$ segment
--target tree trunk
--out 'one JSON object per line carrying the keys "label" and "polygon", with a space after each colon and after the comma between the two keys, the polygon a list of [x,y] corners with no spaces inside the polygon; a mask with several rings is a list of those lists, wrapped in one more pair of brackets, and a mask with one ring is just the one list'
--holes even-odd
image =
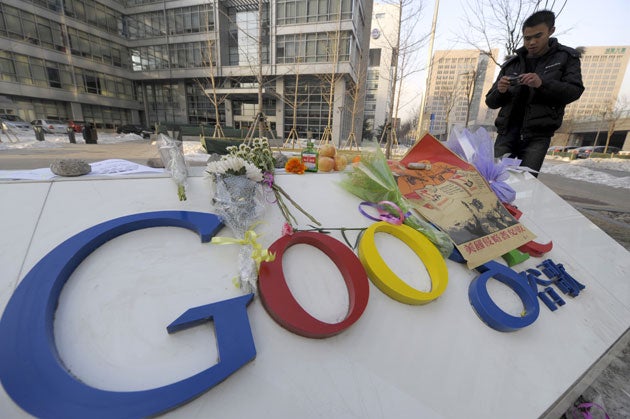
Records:
{"label": "tree trunk", "polygon": [[258,125],[258,136],[261,137],[263,136],[264,128],[264,119],[262,118],[263,110],[263,86],[262,63],[262,40],[263,28],[262,30],[263,22],[263,4],[262,0],[258,0],[258,41],[257,45],[258,65],[258,113],[257,117]]}

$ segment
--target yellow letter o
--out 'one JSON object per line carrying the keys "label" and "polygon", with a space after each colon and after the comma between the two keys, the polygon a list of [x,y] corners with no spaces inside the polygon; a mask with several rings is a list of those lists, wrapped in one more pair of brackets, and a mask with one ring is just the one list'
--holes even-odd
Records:
{"label": "yellow letter o", "polygon": [[[378,222],[370,226],[364,233],[358,248],[358,256],[366,270],[371,281],[383,292],[392,298],[403,303],[417,305],[429,303],[440,296],[446,288],[448,281],[448,273],[445,261],[436,247],[422,234],[416,230],[406,225],[395,225],[385,222]],[[380,255],[375,244],[375,235],[378,231],[390,234],[407,244],[421,260],[424,264],[431,279],[431,292],[423,292],[413,288],[396,275],[387,265]]]}

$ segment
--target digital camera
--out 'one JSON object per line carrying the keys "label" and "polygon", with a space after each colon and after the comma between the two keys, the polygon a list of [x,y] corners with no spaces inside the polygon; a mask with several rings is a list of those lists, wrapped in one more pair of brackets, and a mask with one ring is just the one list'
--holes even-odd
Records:
{"label": "digital camera", "polygon": [[520,84],[520,75],[509,75],[505,77],[507,77],[509,81],[511,86],[515,86]]}

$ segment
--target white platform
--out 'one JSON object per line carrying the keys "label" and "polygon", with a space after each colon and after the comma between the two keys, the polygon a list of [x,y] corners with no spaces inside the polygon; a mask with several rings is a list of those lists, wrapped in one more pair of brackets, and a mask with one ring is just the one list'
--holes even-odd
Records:
{"label": "white platform", "polygon": [[[167,418],[526,418],[542,416],[599,359],[630,326],[630,254],[537,180],[528,175],[513,175],[511,183],[518,193],[516,204],[525,214],[521,220],[543,243],[553,239],[554,249],[545,256],[560,264],[587,288],[575,299],[563,295],[568,304],[552,313],[544,305],[535,324],[512,334],[494,331],[479,320],[468,301],[467,288],[476,273],[448,260],[449,284],[443,296],[426,306],[408,306],[388,298],[371,283],[368,307],[357,323],[336,337],[320,340],[303,338],[280,327],[267,314],[258,298],[247,308],[257,351],[256,359],[199,398],[163,416]],[[155,228],[134,232],[115,239],[98,249],[79,266],[64,288],[55,320],[55,336],[61,357],[76,376],[93,387],[120,391],[146,389],[183,379],[215,363],[217,354],[211,324],[168,335],[165,327],[188,308],[242,295],[231,283],[236,273],[237,246],[203,245],[194,233],[178,228]],[[0,219],[0,311],[4,309],[15,287],[40,258],[66,239],[98,223],[129,214],[160,210],[210,211],[209,182],[201,177],[189,178],[188,201],[180,203],[170,177],[139,177],[129,178],[0,183],[1,214]],[[299,244],[284,254],[284,271],[294,295],[307,311],[324,321],[337,322],[347,314],[347,292],[339,271],[318,249]],[[278,175],[277,182],[326,227],[364,227],[370,223],[356,211],[359,200],[337,185],[340,174]],[[377,247],[396,272],[417,288],[427,288],[426,273],[409,248],[386,234],[377,234]],[[283,220],[277,207],[270,205],[260,230],[265,246],[279,238]],[[490,293],[505,310],[517,315],[521,309],[517,296],[497,281],[489,282]],[[0,418],[29,417],[0,389]],[[534,268],[542,259],[531,258],[516,269]],[[231,231],[225,227],[218,235],[231,236]]]}

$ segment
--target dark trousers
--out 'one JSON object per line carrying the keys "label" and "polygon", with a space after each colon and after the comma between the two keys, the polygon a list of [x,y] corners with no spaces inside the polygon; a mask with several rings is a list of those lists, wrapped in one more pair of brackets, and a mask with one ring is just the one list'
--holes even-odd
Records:
{"label": "dark trousers", "polygon": [[[497,159],[505,156],[513,158],[517,158],[521,160],[521,166],[526,166],[538,172],[543,164],[545,156],[550,144],[551,137],[537,136],[523,139],[520,133],[520,128],[512,128],[505,134],[497,136],[494,147],[494,154]],[[532,173],[536,178],[538,173]]]}

